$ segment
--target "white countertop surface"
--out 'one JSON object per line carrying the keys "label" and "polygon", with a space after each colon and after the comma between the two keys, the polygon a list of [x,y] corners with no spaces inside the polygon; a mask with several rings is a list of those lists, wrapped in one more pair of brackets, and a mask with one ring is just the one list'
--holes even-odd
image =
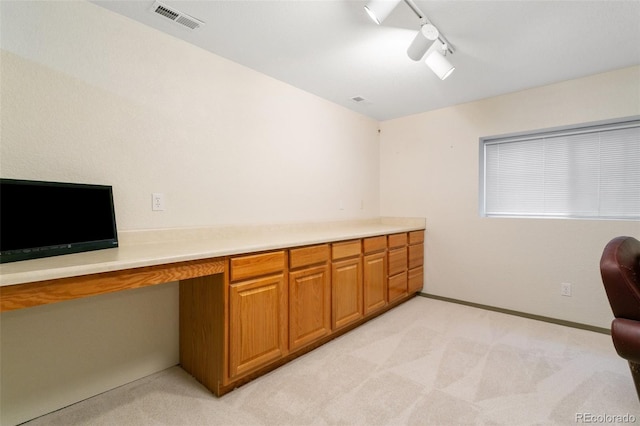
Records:
{"label": "white countertop surface", "polygon": [[303,224],[219,227],[126,231],[119,233],[119,248],[114,248],[38,259],[7,263],[0,265],[0,286],[12,285],[134,268],[218,257],[345,240],[425,229],[425,218],[378,218],[364,220]]}

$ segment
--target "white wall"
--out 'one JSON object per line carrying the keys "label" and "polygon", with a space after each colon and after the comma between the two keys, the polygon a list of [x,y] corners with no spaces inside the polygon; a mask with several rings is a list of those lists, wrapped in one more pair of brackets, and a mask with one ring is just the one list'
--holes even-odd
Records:
{"label": "white wall", "polygon": [[[423,216],[427,218],[426,251],[426,281],[423,291],[430,294],[601,327],[609,327],[612,316],[599,274],[599,259],[605,244],[616,235],[631,235],[640,238],[640,222],[579,220],[480,218],[478,212],[479,137],[561,126],[640,114],[640,66],[625,69],[393,120],[381,123],[381,215]],[[560,286],[564,281],[573,284],[573,297],[560,297]],[[456,84],[453,77],[442,84]]]}
{"label": "white wall", "polygon": [[[146,27],[87,2],[1,2],[0,101],[0,173],[2,177],[113,184],[119,230],[216,225],[324,221],[375,217],[379,216],[379,138],[375,121]],[[178,363],[177,283],[0,314],[1,368],[0,424],[15,424]],[[151,212],[151,192],[165,192],[166,212]]]}

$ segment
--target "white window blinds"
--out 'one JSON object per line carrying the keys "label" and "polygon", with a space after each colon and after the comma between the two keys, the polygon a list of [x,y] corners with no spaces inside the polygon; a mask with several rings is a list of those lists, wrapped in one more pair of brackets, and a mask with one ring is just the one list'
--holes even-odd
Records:
{"label": "white window blinds", "polygon": [[579,218],[640,219],[640,118],[605,124],[580,126],[574,128],[507,137],[481,138],[481,214],[487,216],[571,217]]}

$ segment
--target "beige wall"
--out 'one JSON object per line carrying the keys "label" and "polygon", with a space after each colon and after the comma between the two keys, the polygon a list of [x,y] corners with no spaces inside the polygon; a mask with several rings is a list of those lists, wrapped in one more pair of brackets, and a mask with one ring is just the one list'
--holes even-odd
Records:
{"label": "beige wall", "polygon": [[[640,66],[625,69],[456,106],[381,123],[381,214],[388,215],[426,216],[427,220],[426,251],[426,281],[423,292],[431,294],[601,327],[609,327],[612,316],[599,274],[598,263],[604,244],[617,235],[640,236],[640,221],[617,221],[480,218],[478,212],[479,137],[483,137],[636,115],[640,114]],[[562,282],[572,283],[573,297],[559,296]]]}
{"label": "beige wall", "polygon": [[[119,230],[209,225],[346,219],[375,217],[379,214],[377,122],[94,5],[80,1],[63,2],[29,2],[3,3],[2,13],[13,17],[2,21],[2,118],[1,176],[113,184]],[[151,212],[151,192],[165,193],[166,212]]]}
{"label": "beige wall", "polygon": [[[118,230],[233,224],[322,221],[376,217],[379,213],[379,140],[375,121],[85,2],[0,2],[2,14],[0,72],[1,115],[0,176],[5,177],[113,184]],[[0,424],[7,425],[24,421],[168,367],[178,363],[177,283],[157,287],[0,314]],[[151,192],[165,192],[166,212],[151,212]]]}
{"label": "beige wall", "polygon": [[[3,18],[1,31],[0,84],[0,173],[3,177],[79,181],[114,185],[118,226],[121,230],[183,226],[348,219],[390,215],[427,217],[427,293],[607,327],[610,315],[597,275],[597,261],[603,244],[614,234],[640,234],[638,222],[482,219],[477,216],[478,137],[639,114],[639,68],[633,68],[381,123],[382,134],[378,140],[378,123],[85,2],[22,2],[18,12],[10,2],[1,2]],[[177,284],[163,286],[0,314],[1,424],[21,422],[177,363]],[[151,192],[165,192],[167,211],[160,213],[151,211]],[[559,282],[574,283],[574,297],[559,297]]]}

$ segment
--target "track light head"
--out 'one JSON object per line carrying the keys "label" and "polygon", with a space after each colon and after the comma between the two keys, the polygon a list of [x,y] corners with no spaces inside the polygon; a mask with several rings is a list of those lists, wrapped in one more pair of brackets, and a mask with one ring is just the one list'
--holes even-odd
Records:
{"label": "track light head", "polygon": [[402,0],[370,0],[364,7],[370,18],[377,24],[381,24],[389,15]]}
{"label": "track light head", "polygon": [[431,24],[424,24],[421,28],[410,45],[407,51],[407,55],[414,61],[419,61],[426,53],[433,42],[439,38],[439,32],[437,28]]}
{"label": "track light head", "polygon": [[425,62],[431,69],[441,80],[445,80],[456,68],[446,58],[447,53],[454,53],[453,47],[449,45],[448,41],[420,10],[412,0],[369,0],[364,8],[370,17],[375,23],[380,24],[384,21],[400,2],[403,1],[407,4],[420,20],[422,25],[420,30],[414,38],[407,50],[407,54],[413,61],[418,61],[426,55]]}
{"label": "track light head", "polygon": [[425,62],[429,67],[441,80],[445,80],[456,69],[449,61],[445,56],[448,50],[448,45],[438,42],[439,46],[435,49],[431,49],[431,52],[426,56]]}

